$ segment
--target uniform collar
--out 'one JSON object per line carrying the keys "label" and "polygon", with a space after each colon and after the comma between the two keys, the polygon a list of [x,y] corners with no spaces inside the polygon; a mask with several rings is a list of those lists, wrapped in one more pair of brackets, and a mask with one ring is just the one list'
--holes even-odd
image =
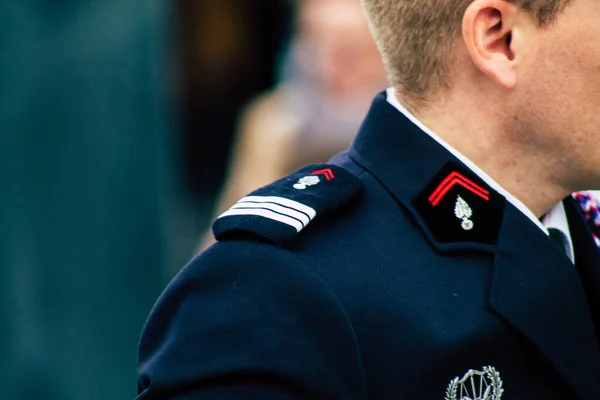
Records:
{"label": "uniform collar", "polygon": [[414,124],[427,134],[447,150],[491,187],[504,197],[543,231],[547,232],[544,226],[527,206],[505,189],[467,157],[444,140],[437,134],[425,125],[415,116],[403,106],[401,105],[396,96],[394,88],[389,88],[386,92],[388,102],[392,105]]}
{"label": "uniform collar", "polygon": [[565,248],[567,255],[574,264],[575,261],[574,248],[568,220],[563,202],[558,204],[546,214],[542,218],[542,222],[545,232],[552,228],[558,230],[563,233],[563,237]]}
{"label": "uniform collar", "polygon": [[500,194],[539,228],[548,235],[549,233],[548,229],[551,228],[557,229],[562,232],[565,242],[565,249],[572,262],[574,262],[573,247],[572,240],[566,215],[562,201],[554,206],[540,221],[528,207],[504,188],[467,157],[444,140],[424,124],[398,101],[394,88],[388,88],[386,92],[387,102],[393,106],[422,131],[427,134],[455,157],[491,187]]}
{"label": "uniform collar", "polygon": [[[376,97],[359,133],[350,149],[350,155],[355,161],[373,174],[415,217],[429,241],[440,251],[447,251],[476,248],[487,251],[494,251],[505,203],[505,198],[479,178],[446,147],[441,145],[430,135],[424,133],[414,117],[410,118],[389,103],[385,91]],[[478,196],[464,197],[469,194],[456,185],[445,197],[443,207],[430,205],[429,210],[424,210],[428,204],[428,196],[444,183],[446,177],[456,176],[456,173],[491,195],[491,202],[481,201]],[[474,218],[485,218],[485,232],[476,232],[483,226],[475,221],[475,228],[469,232],[460,230],[461,223],[460,219],[455,218],[454,201],[458,202],[458,193],[465,200]],[[532,221],[525,217],[525,223]],[[539,233],[543,234],[539,228],[535,227]]]}

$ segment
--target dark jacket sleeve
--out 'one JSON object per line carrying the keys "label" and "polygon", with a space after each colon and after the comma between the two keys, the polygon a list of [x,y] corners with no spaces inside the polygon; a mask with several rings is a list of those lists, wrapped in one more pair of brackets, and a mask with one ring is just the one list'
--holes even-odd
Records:
{"label": "dark jacket sleeve", "polygon": [[338,297],[316,271],[288,251],[266,244],[250,242],[226,242],[217,244],[186,266],[159,298],[142,333],[139,350],[138,381],[138,400],[164,399],[366,399],[366,387],[359,349],[351,324]]}

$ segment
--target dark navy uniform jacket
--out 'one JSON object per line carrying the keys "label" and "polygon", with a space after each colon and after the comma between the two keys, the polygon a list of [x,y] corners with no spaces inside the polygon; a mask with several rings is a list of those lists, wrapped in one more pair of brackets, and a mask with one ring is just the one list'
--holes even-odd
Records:
{"label": "dark navy uniform jacket", "polygon": [[542,230],[388,103],[383,94],[377,97],[352,147],[326,165],[309,166],[246,197],[213,224],[218,243],[192,261],[174,279],[157,302],[144,329],[139,348],[138,399],[449,399],[473,398],[500,399],[600,399],[600,353],[598,344],[600,259],[589,229],[571,199],[564,200],[575,248],[576,267]]}

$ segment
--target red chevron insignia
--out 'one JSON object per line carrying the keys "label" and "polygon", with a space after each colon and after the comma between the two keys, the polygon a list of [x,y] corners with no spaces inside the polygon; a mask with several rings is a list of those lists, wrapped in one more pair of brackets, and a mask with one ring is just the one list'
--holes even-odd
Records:
{"label": "red chevron insignia", "polygon": [[436,189],[428,198],[433,206],[437,206],[439,203],[452,187],[458,184],[487,201],[489,201],[489,196],[490,192],[457,172],[453,172],[448,175]]}
{"label": "red chevron insignia", "polygon": [[328,169],[325,169],[314,171],[310,174],[313,175],[324,175],[327,180],[330,180],[335,178],[335,177],[331,169],[327,168]]}

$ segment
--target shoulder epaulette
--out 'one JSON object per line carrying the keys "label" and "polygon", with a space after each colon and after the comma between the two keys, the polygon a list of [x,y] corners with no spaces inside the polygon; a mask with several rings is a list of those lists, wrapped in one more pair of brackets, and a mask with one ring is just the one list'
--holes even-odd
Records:
{"label": "shoulder epaulette", "polygon": [[357,177],[339,166],[319,164],[307,166],[267,186],[260,189],[241,199],[228,210],[219,216],[213,224],[213,231],[216,239],[220,241],[234,238],[241,233],[250,233],[261,237],[278,244],[282,244],[295,237],[315,218],[332,211],[358,196],[363,191],[363,184]]}

